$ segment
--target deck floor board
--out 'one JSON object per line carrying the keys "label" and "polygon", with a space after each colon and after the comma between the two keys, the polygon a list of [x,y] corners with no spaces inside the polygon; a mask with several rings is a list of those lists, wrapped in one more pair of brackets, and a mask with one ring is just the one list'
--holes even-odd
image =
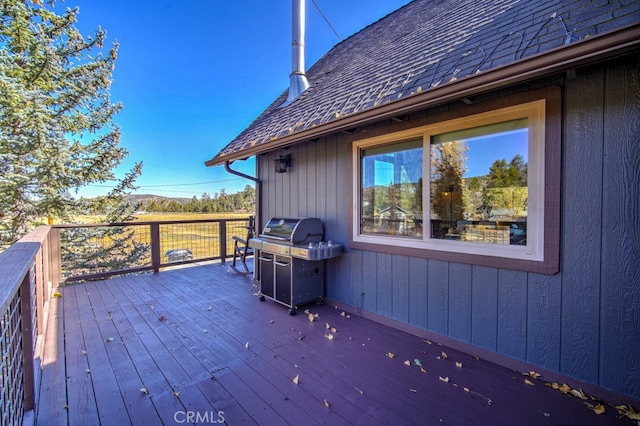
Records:
{"label": "deck floor board", "polygon": [[225,265],[213,263],[63,287],[61,298],[52,301],[42,364],[42,386],[37,403],[37,424],[102,424],[106,425],[202,423],[253,424],[408,424],[630,424],[616,418],[612,408],[600,417],[587,409],[579,399],[568,397],[536,380],[534,386],[526,385],[522,374],[358,316],[356,312],[343,313],[332,306],[309,305],[310,312],[320,315],[312,323],[302,308],[295,317],[288,314],[286,307],[270,301],[260,302],[254,294],[258,290],[251,278],[237,274]]}

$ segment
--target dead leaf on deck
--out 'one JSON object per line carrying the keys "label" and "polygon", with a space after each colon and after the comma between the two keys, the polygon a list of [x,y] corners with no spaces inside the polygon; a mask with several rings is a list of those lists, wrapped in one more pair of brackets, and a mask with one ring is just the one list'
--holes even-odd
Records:
{"label": "dead leaf on deck", "polygon": [[326,408],[330,408],[330,405],[326,399],[324,399],[324,405]]}
{"label": "dead leaf on deck", "polygon": [[631,405],[619,405],[615,407],[620,415],[626,417],[631,420],[635,420],[639,422],[640,422],[640,413],[637,413]]}
{"label": "dead leaf on deck", "polygon": [[439,379],[444,382],[448,383],[450,379],[448,378],[450,377],[444,377],[444,378],[440,376],[439,375]]}
{"label": "dead leaf on deck", "polygon": [[298,341],[299,339],[299,341],[304,339],[305,337],[304,335],[300,335],[297,339]]}
{"label": "dead leaf on deck", "polygon": [[315,318],[313,314],[309,313],[308,316],[308,318],[310,322],[314,322]]}
{"label": "dead leaf on deck", "polygon": [[539,378],[541,375],[541,374],[534,371],[531,371],[527,373],[523,373],[523,375],[525,375],[535,379]]}
{"label": "dead leaf on deck", "polygon": [[148,394],[148,392],[147,388],[143,386],[140,390],[142,393],[147,394]]}
{"label": "dead leaf on deck", "polygon": [[335,336],[334,335],[329,333],[330,334],[326,334],[323,336],[329,340],[334,340]]}
{"label": "dead leaf on deck", "polygon": [[310,309],[307,309],[303,312],[306,314],[310,314]]}
{"label": "dead leaf on deck", "polygon": [[404,363],[405,365],[410,366],[411,364],[412,363],[408,360],[405,360]]}
{"label": "dead leaf on deck", "polygon": [[603,414],[606,410],[604,406],[601,404],[593,405],[587,402],[582,403],[595,413],[599,415]]}
{"label": "dead leaf on deck", "polygon": [[460,368],[464,367],[463,366],[462,362],[456,362],[456,367]]}
{"label": "dead leaf on deck", "polygon": [[209,306],[207,309],[207,311],[211,311],[212,310],[212,306]]}
{"label": "dead leaf on deck", "polygon": [[446,359],[448,358],[447,354],[443,351],[441,355],[442,359]]}
{"label": "dead leaf on deck", "polygon": [[569,392],[570,395],[577,397],[581,399],[586,400],[588,399],[587,395],[581,390],[583,389],[571,389]]}
{"label": "dead leaf on deck", "polygon": [[175,397],[179,397],[180,392],[176,391],[174,391],[174,395]]}
{"label": "dead leaf on deck", "polygon": [[426,373],[426,370],[422,367],[420,367],[421,374],[422,373]]}
{"label": "dead leaf on deck", "polygon": [[326,329],[330,329],[332,327],[328,324],[330,323],[325,323],[325,327]]}
{"label": "dead leaf on deck", "polygon": [[160,315],[159,318],[160,322],[161,321],[165,320],[165,316],[164,315]]}
{"label": "dead leaf on deck", "polygon": [[390,358],[394,358],[395,356],[395,354],[390,352],[389,352],[385,355]]}
{"label": "dead leaf on deck", "polygon": [[86,369],[85,371],[86,373],[90,373],[90,369]]}
{"label": "dead leaf on deck", "polygon": [[413,393],[417,393],[417,390],[415,389],[411,389],[409,390]]}
{"label": "dead leaf on deck", "polygon": [[246,349],[249,349],[249,341],[247,341],[244,346],[245,346]]}
{"label": "dead leaf on deck", "polygon": [[360,389],[356,387],[354,387],[355,390],[362,395],[364,394],[363,390]]}
{"label": "dead leaf on deck", "polygon": [[296,375],[293,379],[293,383],[296,385],[298,385],[299,381],[299,375]]}
{"label": "dead leaf on deck", "polygon": [[534,383],[529,380],[530,379],[525,379],[524,383],[531,386],[534,386]]}
{"label": "dead leaf on deck", "polygon": [[331,327],[330,330],[332,333],[336,333],[337,331],[338,330],[334,327]]}
{"label": "dead leaf on deck", "polygon": [[113,342],[114,340],[114,338],[113,337],[109,337],[105,340],[107,340],[107,342]]}

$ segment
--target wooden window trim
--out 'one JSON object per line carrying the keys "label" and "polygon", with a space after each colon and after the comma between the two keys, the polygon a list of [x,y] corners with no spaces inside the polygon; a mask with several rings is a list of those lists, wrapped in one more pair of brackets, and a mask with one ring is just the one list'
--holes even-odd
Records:
{"label": "wooden window trim", "polygon": [[[444,251],[360,242],[353,239],[353,209],[349,208],[349,247],[354,249],[395,254],[453,262],[547,274],[556,274],[559,270],[560,230],[561,151],[562,116],[561,88],[556,85],[506,96],[489,101],[470,105],[445,112],[427,116],[421,119],[398,124],[366,133],[367,138],[374,137],[449,120],[455,119],[542,99],[545,99],[545,150],[544,157],[545,165],[544,222],[543,231],[544,235],[543,260],[537,261]],[[361,134],[350,138],[352,144],[364,136]],[[354,197],[352,185],[349,185],[350,199]],[[350,162],[350,177],[354,173]]]}

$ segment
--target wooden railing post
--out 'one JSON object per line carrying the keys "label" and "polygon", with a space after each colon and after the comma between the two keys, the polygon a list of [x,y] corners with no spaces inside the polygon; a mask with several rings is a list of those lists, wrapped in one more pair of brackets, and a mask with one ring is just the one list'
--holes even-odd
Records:
{"label": "wooden railing post", "polygon": [[219,234],[221,262],[224,263],[226,262],[227,246],[227,231],[226,227],[227,221],[223,218],[219,223]]}
{"label": "wooden railing post", "polygon": [[[59,287],[62,277],[61,247],[60,229],[56,228],[52,228],[49,235],[50,237],[49,243],[50,251],[49,249],[50,263],[50,272],[51,286],[55,288]],[[47,298],[51,295],[47,294]]]}
{"label": "wooden railing post", "polygon": [[34,362],[34,346],[32,316],[31,289],[31,282],[35,280],[33,263],[30,270],[23,279],[20,289],[21,335],[22,339],[24,394],[24,407],[25,411],[34,409],[35,403],[35,385]]}
{"label": "wooden railing post", "polygon": [[151,259],[153,271],[157,273],[160,269],[161,261],[160,233],[160,228],[159,223],[151,223],[150,226],[151,248]]}

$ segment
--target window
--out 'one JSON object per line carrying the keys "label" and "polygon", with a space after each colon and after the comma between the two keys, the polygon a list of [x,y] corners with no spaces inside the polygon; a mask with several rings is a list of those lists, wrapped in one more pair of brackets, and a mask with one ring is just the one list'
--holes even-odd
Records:
{"label": "window", "polygon": [[354,243],[390,247],[400,247],[404,250],[455,253],[458,261],[462,255],[513,259],[538,262],[544,261],[545,213],[545,99],[456,118],[411,129],[355,141],[353,145],[354,195],[352,237]]}

